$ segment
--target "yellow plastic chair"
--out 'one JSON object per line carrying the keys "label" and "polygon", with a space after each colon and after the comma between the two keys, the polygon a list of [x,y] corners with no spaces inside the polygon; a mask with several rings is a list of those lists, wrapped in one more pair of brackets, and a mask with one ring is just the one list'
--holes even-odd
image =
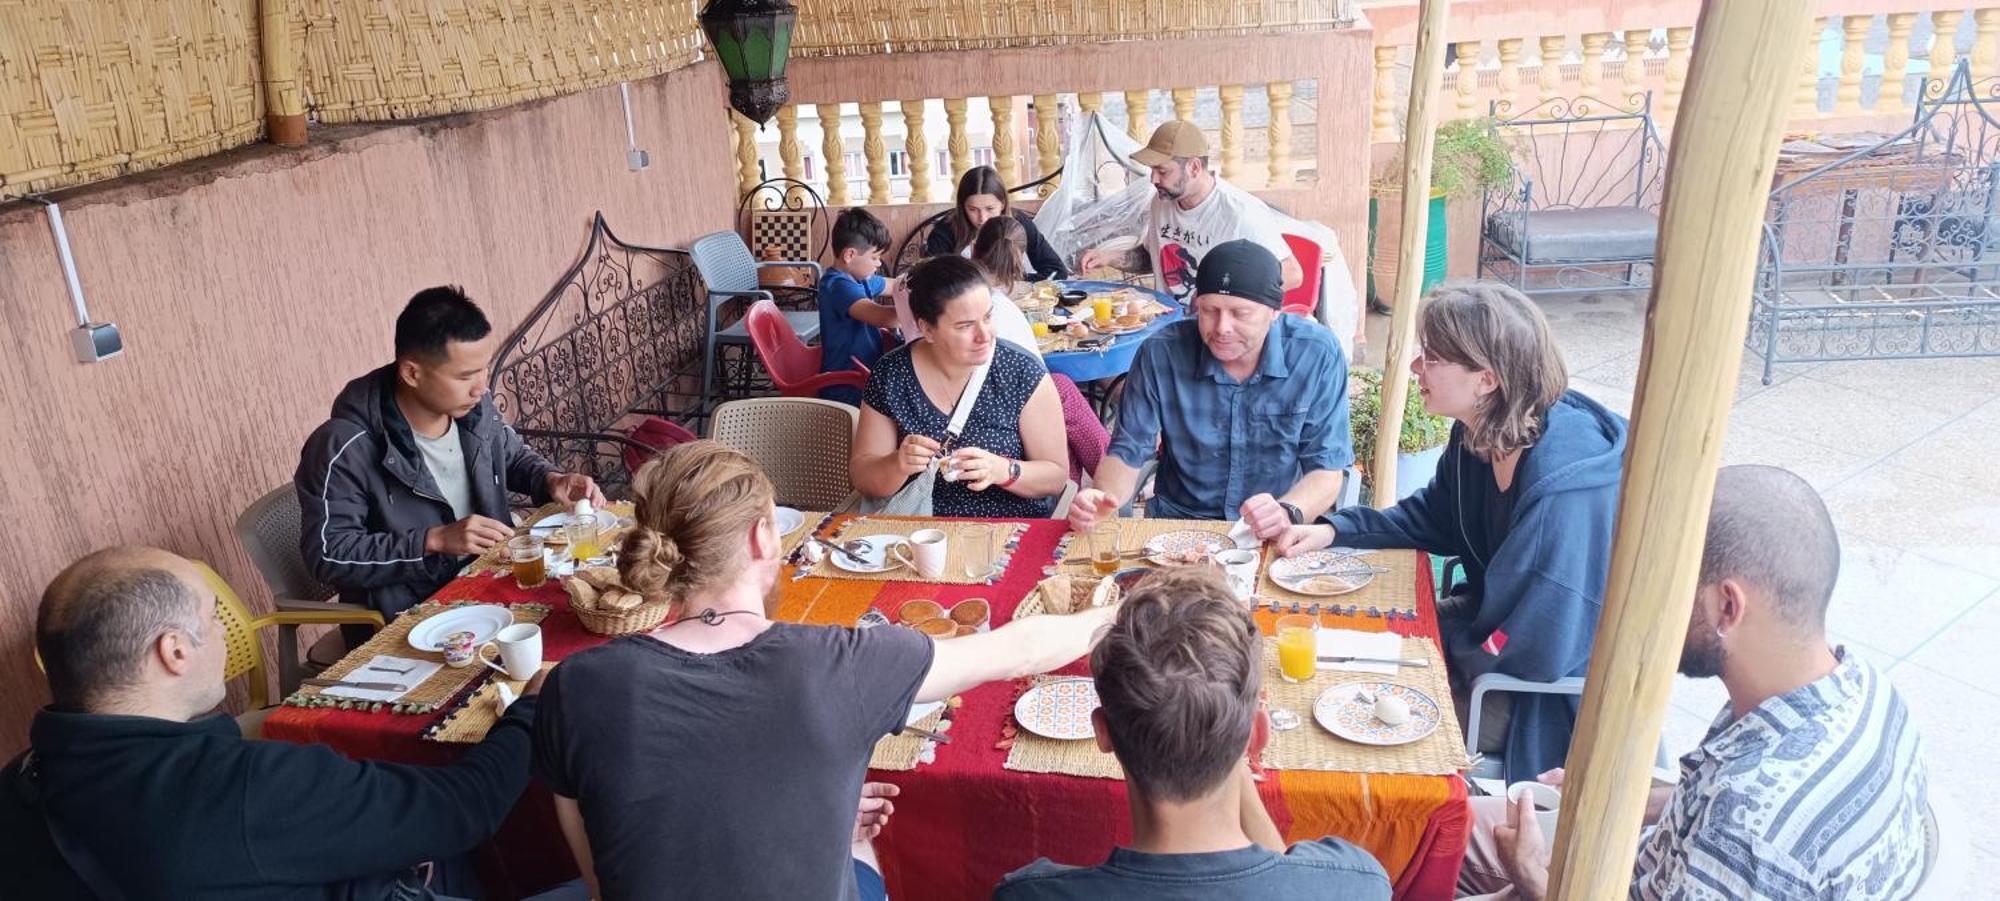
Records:
{"label": "yellow plastic chair", "polygon": [[[385,624],[379,611],[343,609],[315,610],[284,610],[256,616],[221,576],[203,561],[192,561],[201,571],[217,595],[217,613],[224,627],[227,656],[224,680],[244,676],[247,682],[251,710],[266,708],[271,703],[262,648],[257,634],[264,628],[277,626],[281,646],[296,647],[298,625],[369,625],[379,629]],[[297,674],[280,673],[282,694],[288,694],[297,688]]]}

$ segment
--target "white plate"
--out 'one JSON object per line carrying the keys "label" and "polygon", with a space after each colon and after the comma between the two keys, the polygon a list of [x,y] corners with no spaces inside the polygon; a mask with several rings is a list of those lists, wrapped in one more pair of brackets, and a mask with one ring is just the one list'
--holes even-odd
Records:
{"label": "white plate", "polygon": [[[1422,739],[1433,733],[1441,722],[1441,713],[1437,702],[1421,690],[1392,682],[1359,682],[1336,685],[1328,688],[1316,699],[1313,710],[1314,720],[1336,736],[1362,744],[1381,746],[1402,745]],[[1404,700],[1410,707],[1410,718],[1404,723],[1394,727],[1374,717],[1374,705],[1357,697],[1363,691],[1392,694]]]}
{"label": "white plate", "polygon": [[1140,242],[1136,236],[1124,235],[1111,238],[1096,246],[1097,250],[1108,253],[1118,253],[1129,252],[1138,246]]}
{"label": "white plate", "polygon": [[776,526],[781,537],[790,535],[805,525],[805,515],[800,511],[791,507],[778,506],[776,510]]}
{"label": "white plate", "polygon": [[475,645],[492,639],[502,629],[514,623],[513,614],[507,606],[484,604],[457,606],[423,620],[410,630],[406,639],[412,647],[421,651],[437,651],[443,639],[452,632],[469,631],[473,633]]}
{"label": "white plate", "polygon": [[1224,535],[1206,531],[1189,529],[1173,531],[1157,535],[1147,541],[1143,547],[1149,561],[1157,566],[1168,567],[1191,565],[1180,561],[1177,556],[1186,551],[1199,550],[1205,555],[1201,563],[1206,563],[1218,552],[1234,547],[1234,543]]}
{"label": "white plate", "polygon": [[1374,577],[1371,562],[1351,553],[1331,550],[1316,550],[1293,557],[1278,559],[1270,565],[1269,574],[1273,582],[1289,591],[1309,596],[1326,597],[1342,595],[1356,591],[1368,585]]}
{"label": "white plate", "polygon": [[1066,678],[1046,681],[1025,692],[1017,701],[1014,710],[1015,719],[1021,728],[1040,736],[1061,740],[1074,740],[1092,737],[1091,715],[1100,705],[1093,681],[1087,678]]}
{"label": "white plate", "polygon": [[[529,528],[531,533],[545,536],[550,533],[561,529],[571,522],[574,517],[572,512],[560,511],[551,514],[536,522]],[[601,510],[592,514],[593,518],[597,519],[600,528],[607,528],[607,519]]]}
{"label": "white plate", "polygon": [[[865,574],[885,572],[903,565],[888,555],[888,548],[897,544],[907,544],[907,539],[898,535],[875,535],[850,540],[859,546],[851,549],[864,560],[858,563],[846,555],[835,551],[825,551],[826,559],[835,567],[846,571]],[[835,543],[846,545],[850,541],[840,541]]]}

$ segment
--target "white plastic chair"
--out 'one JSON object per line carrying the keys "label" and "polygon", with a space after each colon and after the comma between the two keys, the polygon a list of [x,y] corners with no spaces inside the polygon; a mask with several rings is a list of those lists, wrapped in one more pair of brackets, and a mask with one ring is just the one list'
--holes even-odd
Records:
{"label": "white plastic chair", "polygon": [[709,437],[741,452],[759,464],[774,483],[778,504],[805,510],[843,512],[857,501],[850,475],[850,450],[860,411],[853,406],[815,398],[765,397],[729,401],[718,406],[711,417]]}

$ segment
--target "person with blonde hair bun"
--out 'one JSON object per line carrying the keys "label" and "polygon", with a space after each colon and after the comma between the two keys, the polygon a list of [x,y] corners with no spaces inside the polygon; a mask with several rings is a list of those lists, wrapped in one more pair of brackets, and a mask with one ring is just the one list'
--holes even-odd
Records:
{"label": "person with blonde hair bun", "polygon": [[[1471,680],[1490,671],[1541,682],[1585,674],[1606,580],[1627,427],[1626,419],[1568,387],[1568,374],[1540,309],[1516,290],[1497,282],[1448,283],[1434,290],[1419,313],[1420,353],[1411,365],[1426,411],[1457,420],[1430,485],[1386,510],[1349,507],[1281,535],[1278,549],[1288,556],[1338,543],[1357,548],[1414,548],[1463,561],[1466,579],[1439,606],[1440,628],[1462,720]],[[1503,753],[1510,783],[1564,764],[1577,710],[1576,696],[1486,694],[1477,742],[1482,752]]]}
{"label": "person with blonde hair bun", "polygon": [[896,786],[863,782],[875,741],[902,728],[912,703],[942,700],[980,684],[1054,670],[1084,655],[1116,608],[1101,608],[1071,616],[1036,616],[942,644],[901,626],[858,629],[774,621],[783,553],[770,480],[747,456],[709,440],[676,446],[640,469],[632,481],[637,523],[618,550],[621,580],[649,600],[671,603],[667,623],[648,633],[623,637],[566,658],[547,678],[535,736],[536,770],[555,793],[559,823],[596,898],[883,898],[884,890],[869,841],[889,816]]}

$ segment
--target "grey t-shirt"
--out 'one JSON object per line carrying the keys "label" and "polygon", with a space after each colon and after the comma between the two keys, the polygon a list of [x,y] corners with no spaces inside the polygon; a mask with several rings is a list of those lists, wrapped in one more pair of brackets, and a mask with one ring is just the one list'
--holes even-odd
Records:
{"label": "grey t-shirt", "polygon": [[1154,901],[1264,901],[1268,899],[1319,898],[1346,901],[1388,901],[1392,891],[1384,869],[1370,854],[1341,839],[1329,837],[1293,844],[1283,856],[1257,845],[1229,851],[1186,854],[1148,854],[1121,847],[1114,849],[1106,863],[1093,867],[1066,866],[1041,859],[1006,876],[993,894],[993,901],[1119,901],[1123,899]]}
{"label": "grey t-shirt", "polygon": [[567,658],[551,672],[541,696],[535,735],[535,769],[557,794],[578,800],[601,888],[607,898],[854,899],[857,893],[849,848],[861,786],[875,741],[900,727],[934,656],[933,640],[909,628],[852,629],[779,623],[740,647],[715,654],[694,654],[645,636],[628,636]]}
{"label": "grey t-shirt", "polygon": [[456,519],[462,520],[474,512],[470,492],[469,478],[459,431],[455,420],[448,420],[448,430],[440,437],[430,438],[418,433],[413,433],[424,462]]}

